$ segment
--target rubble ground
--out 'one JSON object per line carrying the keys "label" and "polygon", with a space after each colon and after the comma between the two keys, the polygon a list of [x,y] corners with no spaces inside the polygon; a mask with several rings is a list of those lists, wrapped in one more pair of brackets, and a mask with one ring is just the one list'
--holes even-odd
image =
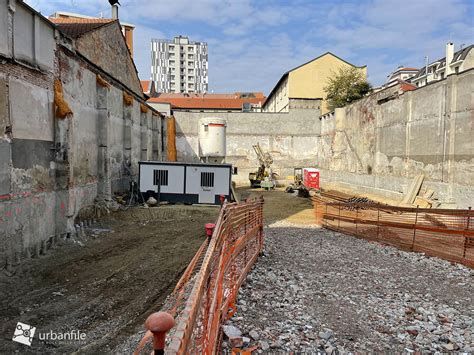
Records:
{"label": "rubble ground", "polygon": [[[242,334],[244,349],[258,345],[258,352],[372,352],[376,351],[405,352],[474,352],[474,307],[472,300],[474,289],[474,270],[436,258],[428,257],[422,254],[407,252],[305,224],[294,223],[284,204],[291,204],[292,195],[274,191],[272,196],[266,194],[265,216],[270,222],[265,229],[265,253],[259,259],[239,292],[237,303],[237,311],[228,323],[224,331]],[[222,346],[224,351],[230,351],[232,345],[225,336]]]}
{"label": "rubble ground", "polygon": [[[13,275],[0,274],[0,353],[28,352],[39,353],[68,353],[76,351],[87,353],[109,352],[124,339],[142,329],[147,316],[160,308],[163,301],[173,288],[185,268],[205,238],[204,223],[215,221],[219,212],[218,208],[174,205],[147,209],[139,207],[101,219],[87,231],[89,238],[62,241],[62,245],[37,258],[26,260],[15,269]],[[11,341],[17,321],[37,327],[36,334],[51,331],[64,333],[73,330],[79,330],[87,336],[83,342],[72,341],[66,342],[40,341],[35,334],[31,348]],[[153,219],[152,210],[162,217]]]}

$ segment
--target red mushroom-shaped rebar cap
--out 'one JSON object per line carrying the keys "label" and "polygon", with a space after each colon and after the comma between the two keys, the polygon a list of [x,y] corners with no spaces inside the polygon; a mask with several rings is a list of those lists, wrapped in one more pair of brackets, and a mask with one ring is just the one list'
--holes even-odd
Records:
{"label": "red mushroom-shaped rebar cap", "polygon": [[169,313],[165,312],[155,312],[148,317],[145,322],[145,327],[153,333],[157,333],[166,332],[175,326],[175,321],[173,317]]}

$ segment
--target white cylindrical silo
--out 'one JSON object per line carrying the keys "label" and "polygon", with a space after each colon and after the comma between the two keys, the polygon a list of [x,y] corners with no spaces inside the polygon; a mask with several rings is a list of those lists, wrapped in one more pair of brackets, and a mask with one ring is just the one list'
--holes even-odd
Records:
{"label": "white cylindrical silo", "polygon": [[201,159],[205,161],[218,159],[222,161],[226,155],[226,120],[219,118],[203,118],[199,120],[199,151]]}

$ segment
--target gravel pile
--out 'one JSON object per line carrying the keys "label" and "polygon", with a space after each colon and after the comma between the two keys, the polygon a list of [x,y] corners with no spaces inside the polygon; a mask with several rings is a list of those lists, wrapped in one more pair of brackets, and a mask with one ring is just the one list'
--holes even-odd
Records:
{"label": "gravel pile", "polygon": [[321,352],[326,353],[363,351],[430,352],[474,352],[474,305],[472,297],[474,290],[474,271],[460,265],[414,253],[410,253],[325,230],[279,222],[266,228],[265,252],[249,275],[238,296],[238,311],[224,328],[223,350],[230,350],[234,345],[243,348],[258,346],[258,352]]}

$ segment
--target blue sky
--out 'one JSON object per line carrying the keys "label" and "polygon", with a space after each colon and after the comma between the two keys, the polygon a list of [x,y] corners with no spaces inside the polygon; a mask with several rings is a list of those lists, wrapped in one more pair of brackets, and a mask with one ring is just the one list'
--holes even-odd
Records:
{"label": "blue sky", "polygon": [[[134,37],[135,60],[141,79],[150,79],[150,38],[171,38],[179,34],[189,36],[191,40],[208,42],[209,48],[209,89],[215,92],[262,91],[268,94],[284,72],[328,51],[356,65],[367,65],[369,80],[374,86],[384,82],[388,74],[400,65],[418,67],[422,66],[426,55],[432,60],[444,57],[446,41],[453,41],[457,50],[461,44],[468,45],[474,43],[474,0],[408,0],[325,1],[313,0],[278,1],[267,0],[122,0],[119,15],[121,20],[136,25]],[[49,15],[55,11],[69,11],[94,16],[110,16],[110,7],[107,0],[26,0],[27,3],[45,15]]]}

